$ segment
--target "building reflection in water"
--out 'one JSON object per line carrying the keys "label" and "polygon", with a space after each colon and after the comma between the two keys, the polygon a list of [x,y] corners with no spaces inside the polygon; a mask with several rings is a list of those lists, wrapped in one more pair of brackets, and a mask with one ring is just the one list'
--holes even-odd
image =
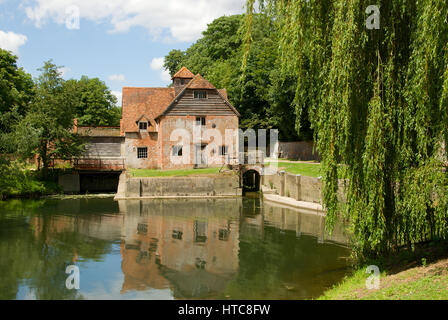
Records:
{"label": "building reflection in water", "polygon": [[[347,254],[346,241],[341,228],[337,228],[329,239],[325,238],[323,216],[302,213],[285,207],[264,202],[259,199],[231,198],[219,199],[125,200],[102,212],[90,212],[86,214],[85,200],[62,202],[53,211],[59,213],[49,218],[45,215],[35,215],[31,221],[35,235],[51,245],[52,240],[61,243],[58,234],[71,233],[82,237],[79,241],[97,241],[103,249],[92,243],[92,258],[97,259],[99,253],[108,254],[107,243],[120,243],[121,268],[124,278],[120,293],[153,289],[170,289],[174,298],[188,299],[193,298],[224,298],[231,294],[233,298],[282,298],[313,297],[334,281],[343,276],[341,269],[346,268],[346,262],[337,259]],[[82,252],[78,252],[84,245],[70,247],[73,260],[89,258]],[[288,287],[303,286],[299,291],[290,293]],[[268,286],[284,286],[280,292]],[[321,283],[314,284],[323,273]],[[328,276],[334,269],[339,272]],[[342,245],[325,245],[329,242]],[[269,295],[261,295],[270,290]]]}
{"label": "building reflection in water", "polygon": [[240,208],[242,203],[242,199],[224,199],[220,200],[192,199],[184,200],[119,201],[120,213],[124,214],[125,220],[122,231],[123,239],[121,250],[122,258],[122,269],[125,277],[122,292],[130,290],[143,290],[148,287],[162,289],[170,286],[173,290],[176,298],[204,297],[215,294],[224,290],[226,284],[238,271],[239,234]]}

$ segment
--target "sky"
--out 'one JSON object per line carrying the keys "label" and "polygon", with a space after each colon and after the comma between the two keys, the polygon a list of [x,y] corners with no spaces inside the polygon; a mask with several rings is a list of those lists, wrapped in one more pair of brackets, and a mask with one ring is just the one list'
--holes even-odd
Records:
{"label": "sky", "polygon": [[240,13],[244,11],[245,0],[0,0],[0,48],[9,50],[19,57],[18,65],[35,77],[39,74],[38,68],[51,59],[60,69],[65,79],[78,79],[83,75],[90,77],[97,77],[104,81],[118,98],[120,105],[122,88],[126,86],[145,87],[166,87],[171,81],[168,72],[163,69],[164,57],[173,49],[184,50],[201,37],[201,33],[206,29],[207,25],[220,16]]}

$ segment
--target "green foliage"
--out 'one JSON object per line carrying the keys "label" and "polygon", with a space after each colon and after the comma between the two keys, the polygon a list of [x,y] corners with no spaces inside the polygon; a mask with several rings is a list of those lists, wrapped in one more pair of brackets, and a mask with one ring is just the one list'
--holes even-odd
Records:
{"label": "green foliage", "polygon": [[[263,10],[273,18],[279,31],[279,57],[282,73],[295,75],[297,79],[295,102],[297,115],[309,115],[319,151],[323,159],[324,187],[324,203],[328,212],[327,219],[329,232],[339,218],[349,218],[355,246],[360,257],[373,256],[395,249],[404,244],[409,245],[429,239],[448,237],[448,178],[442,167],[442,160],[447,160],[447,153],[440,146],[448,141],[448,5],[447,1],[381,0],[377,4],[381,11],[381,26],[379,30],[367,30],[366,25],[367,15],[365,10],[371,3],[365,0],[345,1],[341,0],[279,1],[266,0]],[[349,180],[346,205],[337,202],[339,162],[345,164],[344,177]],[[252,6],[255,1],[249,0],[248,7]]]}
{"label": "green foliage", "polygon": [[24,118],[16,125],[13,137],[14,143],[16,146],[16,153],[26,159],[30,158],[37,154],[42,164],[43,171],[45,176],[52,159],[70,159],[80,154],[84,151],[84,146],[79,136],[72,132],[75,108],[77,102],[76,91],[72,86],[68,86],[62,78],[57,66],[48,60],[40,70],[42,72],[36,82],[35,95],[32,101],[32,106]]}
{"label": "green foliage", "polygon": [[8,134],[11,133],[13,125],[25,115],[29,108],[29,104],[33,94],[33,82],[30,75],[25,73],[23,69],[17,67],[17,57],[11,54],[11,53],[0,48],[0,152],[9,152],[11,148],[8,140]]}
{"label": "green foliage", "polygon": [[287,172],[294,174],[299,174],[304,176],[315,177],[319,177],[322,175],[321,166],[320,164],[315,163],[283,162],[279,162],[275,164],[273,163],[266,163],[265,165],[269,166],[270,165],[276,165],[280,170],[284,170]]}
{"label": "green foliage", "polygon": [[74,116],[78,119],[78,125],[83,126],[119,126],[121,117],[121,109],[116,106],[117,102],[117,99],[111,92],[104,82],[97,78],[88,78],[87,76],[83,76],[80,80],[68,80],[65,84],[71,91],[75,92],[76,104],[74,112]]}
{"label": "green foliage", "polygon": [[59,188],[55,184],[48,182],[40,181],[36,173],[26,170],[26,166],[22,162],[16,161],[8,161],[0,157],[0,199],[13,196],[29,196],[46,194],[58,192]]}
{"label": "green foliage", "polygon": [[[292,74],[282,74],[279,69],[277,46],[277,31],[271,18],[263,14],[258,14],[253,16],[250,28],[252,32],[250,37],[251,49],[248,53],[244,50],[247,46],[248,39],[245,39],[247,26],[244,15],[223,16],[217,19],[209,25],[202,38],[185,51],[173,50],[165,57],[165,67],[173,75],[184,65],[194,73],[200,73],[217,87],[227,89],[230,101],[238,110],[241,114],[240,124],[243,129],[276,128],[280,129],[280,139],[284,140],[311,139],[312,134],[309,128],[309,122],[303,121],[304,134],[298,136],[296,130],[296,113],[292,105],[295,94],[296,77]],[[241,61],[245,55],[247,59],[246,68],[241,71]]]}

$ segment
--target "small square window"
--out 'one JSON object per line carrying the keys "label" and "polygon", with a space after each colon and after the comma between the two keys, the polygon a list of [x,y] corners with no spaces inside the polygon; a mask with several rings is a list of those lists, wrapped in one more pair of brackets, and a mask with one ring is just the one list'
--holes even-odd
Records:
{"label": "small square window", "polygon": [[185,80],[183,79],[182,78],[180,82],[182,86],[185,84]]}
{"label": "small square window", "polygon": [[196,117],[196,125],[201,126],[206,126],[206,118],[204,117]]}
{"label": "small square window", "polygon": [[146,147],[142,148],[138,148],[137,150],[137,153],[138,159],[147,159],[148,157],[148,148]]}
{"label": "small square window", "polygon": [[183,232],[182,231],[174,230],[173,229],[172,238],[178,240],[182,240],[183,234]]}
{"label": "small square window", "polygon": [[179,156],[179,157],[183,155],[183,147],[181,146],[174,146],[172,150],[173,150],[173,151],[172,155],[175,156]]}
{"label": "small square window", "polygon": [[207,92],[205,91],[194,91],[194,99],[207,99]]}
{"label": "small square window", "polygon": [[139,125],[139,129],[142,131],[144,131],[148,129],[148,122],[140,122]]}
{"label": "small square window", "polygon": [[226,229],[219,229],[219,240],[224,241],[228,241],[230,232],[230,230]]}
{"label": "small square window", "polygon": [[221,146],[220,150],[219,155],[223,156],[228,155],[228,146]]}

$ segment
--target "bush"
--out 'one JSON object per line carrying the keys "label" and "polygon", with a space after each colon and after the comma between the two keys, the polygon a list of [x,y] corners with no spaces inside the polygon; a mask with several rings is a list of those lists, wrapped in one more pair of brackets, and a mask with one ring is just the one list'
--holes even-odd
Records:
{"label": "bush", "polygon": [[8,197],[28,196],[29,197],[58,192],[60,188],[54,182],[40,181],[37,175],[37,173],[26,169],[26,165],[17,161],[9,161],[4,159],[0,159],[0,199],[4,199]]}

